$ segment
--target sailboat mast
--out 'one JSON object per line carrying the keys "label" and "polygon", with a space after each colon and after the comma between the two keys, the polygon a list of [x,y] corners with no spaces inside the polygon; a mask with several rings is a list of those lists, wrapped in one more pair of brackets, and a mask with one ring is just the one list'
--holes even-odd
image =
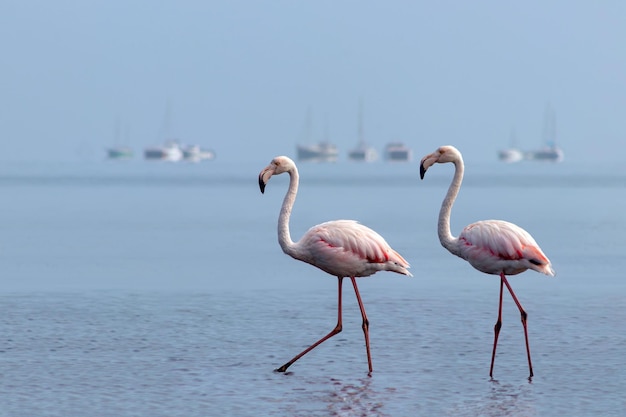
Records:
{"label": "sailboat mast", "polygon": [[364,135],[363,122],[363,100],[361,99],[359,100],[358,117],[358,126],[357,130],[358,134],[358,139],[359,145],[365,145]]}
{"label": "sailboat mast", "polygon": [[556,147],[556,117],[555,112],[551,105],[547,104],[544,120],[543,141],[545,145],[551,148]]}

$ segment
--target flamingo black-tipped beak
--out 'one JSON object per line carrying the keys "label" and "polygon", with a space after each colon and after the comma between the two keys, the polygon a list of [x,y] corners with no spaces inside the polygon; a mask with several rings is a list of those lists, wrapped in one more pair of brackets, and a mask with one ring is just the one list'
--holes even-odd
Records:
{"label": "flamingo black-tipped beak", "polygon": [[259,186],[261,193],[265,193],[264,192],[266,185],[271,177],[274,173],[274,168],[272,164],[261,171],[259,175]]}
{"label": "flamingo black-tipped beak", "polygon": [[427,169],[425,167],[423,161],[420,164],[420,179],[424,180],[423,179]]}
{"label": "flamingo black-tipped beak", "polygon": [[429,167],[431,167],[434,163],[438,162],[438,155],[436,154],[430,154],[424,157],[423,157],[420,163],[420,177],[423,181],[425,174]]}

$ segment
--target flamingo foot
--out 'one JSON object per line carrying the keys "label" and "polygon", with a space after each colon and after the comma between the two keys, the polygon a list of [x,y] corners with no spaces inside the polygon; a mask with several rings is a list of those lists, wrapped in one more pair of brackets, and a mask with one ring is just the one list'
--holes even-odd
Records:
{"label": "flamingo foot", "polygon": [[285,373],[291,364],[292,363],[287,363],[276,369],[273,371],[276,372]]}

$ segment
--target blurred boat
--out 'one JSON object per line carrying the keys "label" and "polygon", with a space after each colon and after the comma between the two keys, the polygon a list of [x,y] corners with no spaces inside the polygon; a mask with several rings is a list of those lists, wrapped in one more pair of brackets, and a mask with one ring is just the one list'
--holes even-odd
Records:
{"label": "blurred boat", "polygon": [[407,162],[412,160],[412,150],[400,142],[391,142],[386,146],[385,151],[385,158],[387,161],[398,162]]}
{"label": "blurred boat", "polygon": [[356,148],[349,151],[348,156],[350,160],[362,162],[370,162],[374,161],[379,157],[375,149],[369,146],[364,142],[359,142]]}
{"label": "blurred boat", "polygon": [[498,156],[501,161],[509,163],[517,162],[523,160],[525,156],[523,151],[516,148],[509,148],[498,151]]}
{"label": "blurred boat", "polygon": [[122,135],[120,123],[119,119],[116,124],[115,131],[115,141],[114,145],[110,147],[106,150],[108,159],[129,159],[133,157],[134,153],[133,149],[129,146],[126,145],[129,141],[129,129],[128,125],[125,126],[124,133],[124,138],[121,137]]}
{"label": "blurred boat", "polygon": [[363,123],[363,108],[362,102],[359,103],[358,122],[358,143],[356,147],[349,151],[348,156],[350,160],[361,162],[370,162],[376,160],[378,156],[376,150],[368,145],[364,138]]}
{"label": "blurred boat", "polygon": [[311,139],[312,125],[312,117],[311,110],[308,108],[304,128],[304,144],[296,144],[297,160],[305,162],[336,162],[338,158],[338,150],[336,146],[329,141],[328,125],[326,127],[324,137],[325,139],[317,143],[312,143]]}
{"label": "blurred boat", "polygon": [[338,151],[336,146],[326,141],[325,141],[309,145],[297,145],[297,157],[299,161],[316,162],[336,162],[338,157]]}
{"label": "blurred boat", "polygon": [[133,157],[134,153],[131,147],[124,146],[117,147],[107,148],[107,155],[109,159],[129,159]]}
{"label": "blurred boat", "polygon": [[517,162],[523,160],[525,156],[523,151],[517,147],[517,142],[515,133],[512,129],[510,136],[510,144],[509,148],[498,151],[498,157],[502,162],[512,163]]}
{"label": "blurred boat", "polygon": [[178,142],[174,140],[171,140],[162,145],[149,147],[144,149],[144,155],[145,159],[150,160],[179,161],[183,158],[183,151],[181,147]]}
{"label": "blurred boat", "polygon": [[563,161],[564,157],[563,151],[559,148],[554,145],[548,145],[543,148],[534,151],[530,151],[525,154],[525,159],[531,160],[551,162],[559,162]]}
{"label": "blurred boat", "polygon": [[564,158],[564,152],[556,145],[556,118],[555,111],[548,105],[544,116],[543,137],[544,146],[537,150],[530,151],[525,154],[525,159],[538,161],[553,162],[561,162]]}
{"label": "blurred boat", "polygon": [[199,145],[189,145],[182,148],[183,154],[183,159],[187,161],[194,162],[198,162],[204,160],[211,160],[215,158],[215,152],[211,150],[206,149],[202,149]]}

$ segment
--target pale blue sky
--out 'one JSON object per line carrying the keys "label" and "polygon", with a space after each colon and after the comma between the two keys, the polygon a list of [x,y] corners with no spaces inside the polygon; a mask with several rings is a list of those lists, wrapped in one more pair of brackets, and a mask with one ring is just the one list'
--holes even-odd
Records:
{"label": "pale blue sky", "polygon": [[626,2],[622,1],[406,1],[235,1],[0,0],[0,137],[3,145],[2,160],[74,160],[83,157],[102,158],[105,147],[114,143],[117,120],[129,126],[129,143],[138,150],[159,141],[167,101],[171,102],[170,133],[186,142],[196,142],[215,149],[222,160],[266,161],[276,154],[293,155],[296,142],[302,140],[307,108],[313,109],[313,138],[322,139],[326,125],[331,139],[344,151],[356,144],[358,100],[364,99],[365,137],[380,150],[388,140],[405,141],[420,156],[441,144],[454,144],[473,160],[495,160],[496,149],[508,145],[510,130],[515,129],[521,147],[540,146],[544,111],[549,103],[556,111],[558,139],[569,160],[621,160],[626,146]]}

